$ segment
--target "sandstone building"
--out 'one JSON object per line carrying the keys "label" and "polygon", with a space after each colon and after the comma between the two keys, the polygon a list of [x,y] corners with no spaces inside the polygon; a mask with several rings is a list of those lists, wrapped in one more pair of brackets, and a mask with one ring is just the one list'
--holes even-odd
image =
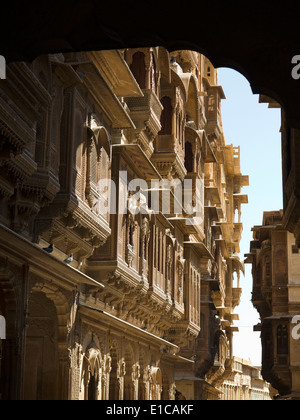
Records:
{"label": "sandstone building", "polygon": [[271,401],[271,387],[262,377],[260,368],[254,367],[251,362],[235,357],[234,358],[233,370],[231,374],[225,381],[221,387],[222,393],[221,400],[226,401]]}
{"label": "sandstone building", "polygon": [[[233,369],[232,341],[236,317],[233,313],[240,300],[241,287],[233,288],[233,278],[245,269],[239,257],[239,244],[242,232],[241,207],[248,201],[242,190],[250,181],[240,173],[240,149],[226,144],[222,125],[221,102],[225,97],[212,64],[202,54],[179,50],[171,55],[162,47],[98,52],[55,54],[40,57],[31,64],[11,63],[7,68],[7,80],[0,82],[0,314],[6,321],[6,340],[1,340],[0,379],[0,398],[34,400],[173,400],[177,390],[191,399],[219,399],[221,386]],[[174,184],[189,186],[189,209],[181,198]],[[166,187],[164,181],[169,184],[170,209],[164,212]],[[137,190],[126,191],[136,180],[145,181]]]}
{"label": "sandstone building", "polygon": [[299,319],[300,299],[299,272],[300,266],[300,258],[299,249],[296,243],[294,235],[284,229],[283,224],[283,211],[264,212],[263,226],[254,226],[253,242],[251,244],[251,251],[247,258],[246,262],[252,264],[253,270],[253,304],[259,312],[262,323],[255,327],[256,331],[261,331],[262,347],[262,375],[278,391],[277,396],[282,399],[300,399],[300,341],[297,332],[297,315]]}

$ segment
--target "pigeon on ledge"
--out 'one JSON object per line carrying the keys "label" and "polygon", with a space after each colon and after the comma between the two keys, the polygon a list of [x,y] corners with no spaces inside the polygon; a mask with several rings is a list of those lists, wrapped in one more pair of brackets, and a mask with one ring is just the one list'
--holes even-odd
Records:
{"label": "pigeon on ledge", "polygon": [[73,254],[71,254],[69,258],[68,258],[63,262],[66,264],[71,264],[73,261]]}
{"label": "pigeon on ledge", "polygon": [[53,253],[54,249],[53,244],[52,244],[47,248],[43,248],[44,251],[50,254]]}

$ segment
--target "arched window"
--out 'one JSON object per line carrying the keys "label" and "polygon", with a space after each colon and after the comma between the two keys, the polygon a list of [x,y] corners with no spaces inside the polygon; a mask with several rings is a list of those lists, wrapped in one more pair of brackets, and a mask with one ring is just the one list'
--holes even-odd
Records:
{"label": "arched window", "polygon": [[138,400],[139,400],[143,401],[147,399],[147,393],[148,395],[147,388],[147,382],[144,377],[145,376],[146,378],[146,366],[145,359],[146,361],[145,355],[143,351],[140,352],[139,360],[140,372],[140,376],[138,386]]}
{"label": "arched window", "polygon": [[191,173],[194,172],[194,157],[192,148],[192,144],[188,142],[186,142],[185,145],[185,167],[187,171],[187,172]]}
{"label": "arched window", "polygon": [[97,388],[98,384],[95,375],[92,375],[89,382],[88,389],[88,400],[91,401],[96,401],[97,399]]}
{"label": "arched window", "polygon": [[206,320],[205,316],[201,311],[200,318],[200,329],[201,327],[199,337],[200,338],[202,339],[205,338],[205,332]]}
{"label": "arched window", "polygon": [[150,85],[152,90],[156,93],[156,65],[153,53],[152,52],[151,57],[152,59],[150,71]]}
{"label": "arched window", "polygon": [[172,126],[173,112],[173,108],[171,102],[171,98],[167,96],[166,96],[161,99],[161,102],[163,106],[163,110],[161,116],[161,124],[162,128],[159,134],[160,135],[171,135],[172,133]]}
{"label": "arched window", "polygon": [[255,285],[256,287],[261,285],[262,275],[262,271],[261,264],[259,263],[256,269],[255,274]]}
{"label": "arched window", "polygon": [[101,358],[101,354],[94,341],[87,347],[83,362],[82,374],[81,397],[82,399],[92,401],[102,400],[103,397],[102,392],[102,379]]}
{"label": "arched window", "polygon": [[133,370],[134,359],[133,356],[133,352],[131,348],[127,347],[125,353],[125,366],[124,387],[124,401],[130,401],[134,400],[134,391],[133,374],[132,376]]}
{"label": "arched window", "polygon": [[129,225],[129,228],[128,238],[129,246],[130,244],[133,248],[134,244],[134,226],[131,222]]}
{"label": "arched window", "polygon": [[286,273],[287,259],[285,250],[278,250],[276,254],[276,266],[277,274],[284,274]]}
{"label": "arched window", "polygon": [[[85,178],[87,176],[85,175],[86,169],[86,159],[87,155],[86,151],[87,147],[87,138],[84,138],[84,120],[83,116],[81,112],[77,111],[75,115],[75,141],[76,157],[75,155],[76,163],[76,182],[75,186],[76,190],[76,195],[82,200],[84,200]],[[64,179],[64,174],[62,174],[62,175]]]}
{"label": "arched window", "polygon": [[28,320],[28,327],[26,330],[26,344],[24,382],[24,400],[28,401],[53,400],[57,399],[58,395],[57,381],[59,364],[58,357],[58,343],[59,327],[57,310],[54,302],[41,292],[33,292],[30,296],[28,304],[29,315]]}
{"label": "arched window", "polygon": [[6,321],[4,317],[2,316],[0,316],[0,340],[5,340],[6,338]]}
{"label": "arched window", "polygon": [[133,56],[133,60],[131,65],[130,68],[133,74],[141,89],[146,89],[146,71],[145,58],[145,54],[139,51],[140,52],[136,52]]}
{"label": "arched window", "polygon": [[266,256],[265,259],[265,275],[266,285],[270,286],[272,283],[272,269],[271,260],[270,256]]}
{"label": "arched window", "polygon": [[118,356],[116,348],[113,344],[110,349],[111,365],[111,370],[109,378],[109,400],[119,400],[120,398],[119,392],[118,375]]}
{"label": "arched window", "polygon": [[91,126],[87,128],[87,135],[85,151],[85,170],[86,174],[85,197],[90,207],[98,213],[100,213],[108,219],[108,211],[110,203],[109,196],[109,192],[112,186],[109,182],[110,178],[110,170],[111,148],[109,136],[107,130],[102,126],[98,124],[96,120],[92,117]]}
{"label": "arched window", "polygon": [[287,326],[281,325],[279,325],[277,329],[277,354],[280,355],[288,355],[288,330]]}

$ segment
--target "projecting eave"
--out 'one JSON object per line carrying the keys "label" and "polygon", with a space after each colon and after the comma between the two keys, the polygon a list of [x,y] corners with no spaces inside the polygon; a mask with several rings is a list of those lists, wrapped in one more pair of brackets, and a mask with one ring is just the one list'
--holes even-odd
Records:
{"label": "projecting eave", "polygon": [[101,72],[114,92],[116,96],[121,97],[144,97],[143,93],[135,79],[128,65],[123,58],[119,50],[106,50],[108,51],[92,52],[86,53],[95,63],[98,67]]}
{"label": "projecting eave", "polygon": [[181,91],[183,96],[183,99],[186,103],[187,101],[187,93],[186,88],[180,76],[173,70],[171,70],[171,77],[172,85],[180,88]]}
{"label": "projecting eave", "polygon": [[244,264],[253,264],[254,260],[254,255],[252,254],[245,254],[245,257]]}
{"label": "projecting eave", "polygon": [[[210,206],[206,206],[204,207],[205,211],[205,213],[209,213],[210,219],[213,223],[215,221],[218,222],[219,220],[219,216],[218,211],[216,206],[212,206],[212,205]],[[220,226],[214,225],[211,226],[211,227],[216,229],[217,227],[220,228]],[[219,229],[219,234],[222,234],[222,232],[220,232],[221,229]]]}
{"label": "projecting eave", "polygon": [[216,85],[211,85],[210,81],[205,77],[203,77],[203,83],[207,90],[208,89],[214,89],[218,91],[220,98],[221,99],[225,100],[226,98],[226,96],[222,86]]}
{"label": "projecting eave", "polygon": [[153,180],[160,180],[161,178],[160,174],[151,162],[147,157],[141,147],[137,144],[133,144],[119,145],[112,145],[113,154],[116,155],[118,154],[123,156],[128,163],[131,168],[136,168],[136,174],[142,179],[146,181]]}
{"label": "projecting eave", "polygon": [[94,324],[96,328],[100,321],[102,325],[113,327],[121,333],[147,342],[149,346],[151,345],[164,346],[169,352],[169,357],[179,358],[175,355],[180,351],[179,347],[174,344],[163,339],[149,332],[145,331],[138,327],[115,316],[96,307],[92,307],[82,300],[80,300],[79,307],[80,313],[90,319],[90,323]]}
{"label": "projecting eave", "polygon": [[22,259],[31,265],[31,271],[43,276],[43,278],[48,280],[52,283],[58,285],[62,284],[72,290],[75,285],[86,284],[101,289],[106,288],[103,284],[97,281],[70,265],[66,264],[60,259],[53,255],[49,254],[41,249],[38,245],[31,242],[4,226],[0,224],[0,233],[2,240],[0,247],[3,253],[5,254],[13,251],[18,258]]}
{"label": "projecting eave", "polygon": [[241,271],[245,276],[245,265],[244,261],[242,261],[238,255],[235,255],[230,258],[232,260],[233,266],[238,272]]}
{"label": "projecting eave", "polygon": [[215,239],[216,244],[219,244],[220,248],[221,246],[222,253],[224,257],[225,258],[229,258],[229,254],[227,245],[225,239],[224,239],[221,237],[217,239]]}
{"label": "projecting eave", "polygon": [[234,200],[239,202],[241,204],[248,204],[248,195],[244,194],[233,194]]}
{"label": "projecting eave", "polygon": [[214,258],[210,251],[209,250],[205,245],[203,242],[199,242],[185,241],[184,244],[185,247],[191,247],[195,249],[196,251],[200,256],[201,257],[206,258],[210,260],[214,260]]}
{"label": "projecting eave", "polygon": [[247,175],[240,175],[240,183],[241,187],[248,187],[250,184],[249,176]]}
{"label": "projecting eave", "polygon": [[92,61],[89,62],[77,63],[76,68],[77,73],[81,75],[82,81],[96,101],[103,110],[112,123],[112,127],[117,129],[136,128],[130,116],[106,81],[97,65]]}
{"label": "projecting eave", "polygon": [[215,163],[217,162],[217,158],[214,152],[210,142],[208,139],[207,135],[205,130],[197,130],[197,132],[200,138],[202,143],[202,147],[204,148],[205,152],[205,154],[204,159],[205,163]]}
{"label": "projecting eave", "polygon": [[260,104],[264,103],[269,104],[269,108],[281,108],[281,106],[277,101],[266,95],[260,95],[259,98],[259,102]]}
{"label": "projecting eave", "polygon": [[174,217],[169,217],[168,220],[174,227],[178,227],[183,233],[191,235],[197,235],[198,231],[197,227],[194,224],[190,223],[189,222],[189,218],[187,217],[181,216],[178,216]]}
{"label": "projecting eave", "polygon": [[210,201],[212,205],[220,206],[221,205],[221,201],[220,194],[219,190],[217,186],[205,186],[205,199]]}

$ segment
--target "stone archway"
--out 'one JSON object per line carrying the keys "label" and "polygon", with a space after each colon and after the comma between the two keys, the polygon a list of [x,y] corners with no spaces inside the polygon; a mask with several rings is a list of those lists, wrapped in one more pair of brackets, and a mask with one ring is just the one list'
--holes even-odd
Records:
{"label": "stone archway", "polygon": [[28,306],[28,325],[26,339],[25,372],[24,370],[24,400],[55,400],[59,397],[58,392],[57,380],[58,374],[58,325],[57,312],[54,303],[44,294],[40,292],[35,292],[30,295]]}
{"label": "stone archway", "polygon": [[102,400],[103,398],[104,391],[102,388],[103,383],[102,378],[103,373],[102,370],[102,358],[100,349],[93,340],[87,348],[83,359],[82,378],[82,388],[84,388],[83,400],[93,401]]}
{"label": "stone archway", "polygon": [[[263,94],[269,100],[280,104],[283,110],[283,137],[284,185],[290,174],[289,186],[284,186],[284,228],[295,234],[300,247],[300,196],[297,189],[299,174],[288,165],[296,166],[299,159],[300,112],[299,101],[300,83],[293,70],[295,66],[299,67],[295,58],[299,57],[300,34],[298,28],[299,2],[295,0],[284,2],[276,2],[255,0],[241,3],[220,1],[212,2],[203,2],[200,13],[194,13],[199,7],[196,0],[189,1],[188,7],[174,7],[172,0],[167,0],[162,4],[151,3],[151,13],[145,13],[137,0],[131,0],[130,7],[125,3],[117,0],[103,4],[88,0],[81,4],[65,0],[59,2],[53,1],[47,7],[47,14],[38,0],[34,0],[24,8],[13,9],[10,4],[2,5],[2,15],[6,25],[0,25],[0,51],[8,64],[13,61],[31,61],[42,55],[56,53],[108,50],[129,48],[140,49],[158,46],[171,52],[183,50],[197,51],[207,57],[215,68],[228,67],[240,72],[249,82],[254,94]],[[167,77],[165,65],[161,75]],[[128,20],[134,21],[134,25],[127,25]],[[105,15],[105,23],[101,20]]]}
{"label": "stone archway", "polygon": [[21,387],[19,379],[21,375],[21,357],[19,350],[22,345],[22,334],[17,334],[18,327],[22,322],[19,315],[21,308],[20,295],[16,289],[17,279],[16,274],[12,272],[5,263],[0,269],[0,316],[2,316],[5,321],[5,332],[4,330],[5,339],[0,340],[0,400],[12,400],[17,399],[20,392]]}
{"label": "stone archway", "polygon": [[146,375],[147,374],[146,357],[144,351],[140,349],[139,356],[139,363],[140,375],[138,385],[138,400],[143,401],[147,400],[148,388],[147,378]]}
{"label": "stone archway", "polygon": [[118,376],[119,358],[119,352],[117,343],[113,340],[110,344],[109,355],[110,360],[109,377],[108,395],[107,398],[109,400],[114,400],[116,401],[120,399],[120,381]]}
{"label": "stone archway", "polygon": [[131,346],[128,345],[125,350],[124,358],[125,364],[125,372],[126,372],[124,376],[124,400],[126,401],[130,401],[134,400],[135,389],[134,384],[134,353],[131,347]]}
{"label": "stone archway", "polygon": [[161,395],[163,386],[162,375],[160,368],[156,367],[151,367],[150,374],[150,400],[161,400]]}
{"label": "stone archway", "polygon": [[[162,46],[170,51],[183,50],[195,50],[207,56],[215,67],[230,67],[240,72],[249,80],[254,93],[262,93],[275,99],[286,109],[289,125],[300,128],[300,110],[298,106],[299,84],[291,77],[293,56],[299,52],[300,37],[298,29],[298,1],[291,0],[285,3],[255,0],[241,3],[220,1],[202,3],[200,11],[196,12],[199,6],[196,0],[192,0],[187,7],[178,8],[169,0],[151,4],[151,12],[146,13],[137,1],[132,1],[129,8],[125,2],[115,1],[98,4],[90,0],[75,3],[68,0],[58,2],[54,1],[47,5],[47,15],[38,1],[31,1],[26,7],[11,10],[11,4],[3,5],[2,15],[7,25],[0,25],[0,52],[10,61],[31,60],[43,54],[59,52],[115,49]],[[135,25],[128,25],[128,21],[132,21]],[[16,34],[15,27],[20,28]],[[105,24],[102,18],[105,15]]]}
{"label": "stone archway", "polygon": [[32,288],[28,300],[26,342],[25,356],[24,387],[24,400],[51,400],[55,399],[68,400],[70,362],[68,348],[68,329],[70,326],[70,310],[69,305],[65,296],[56,286],[45,283],[36,283]]}

